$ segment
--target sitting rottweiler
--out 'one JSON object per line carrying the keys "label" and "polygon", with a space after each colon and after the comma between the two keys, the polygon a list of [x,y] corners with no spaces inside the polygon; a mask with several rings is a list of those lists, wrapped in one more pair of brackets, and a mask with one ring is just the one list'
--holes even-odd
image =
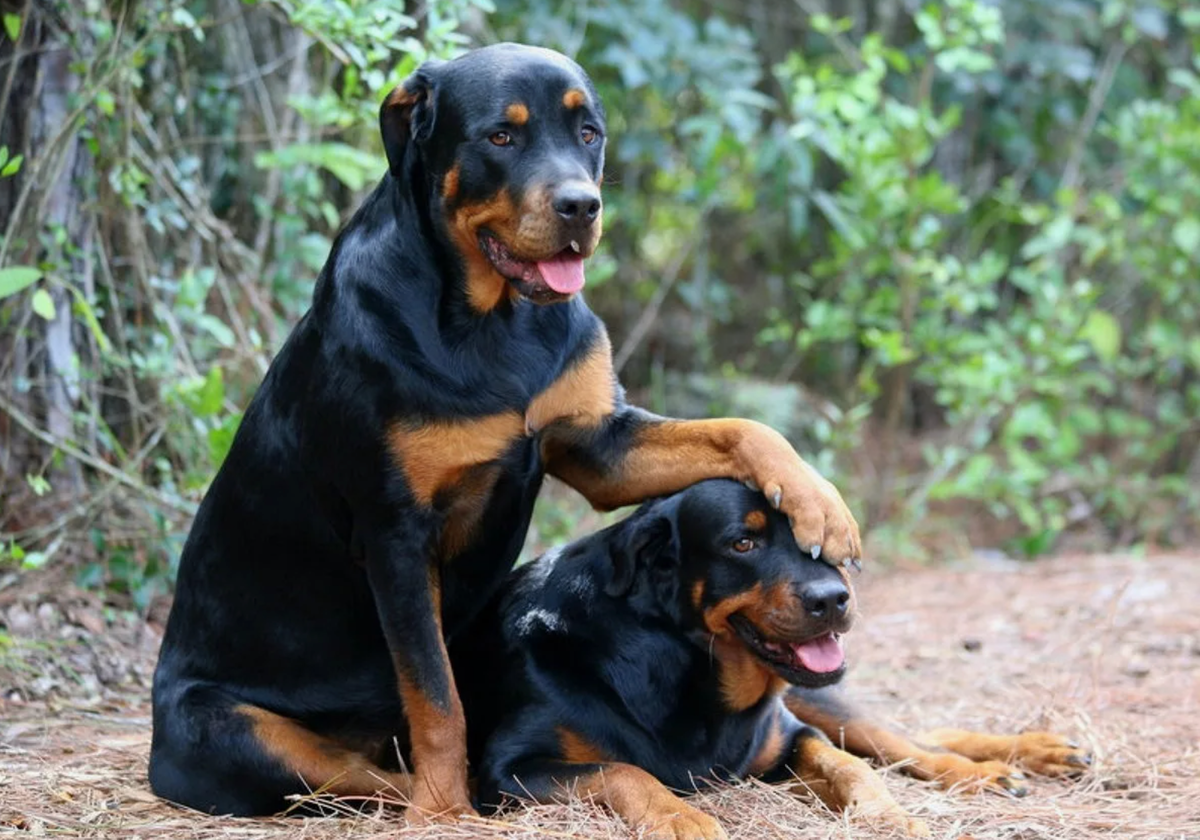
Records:
{"label": "sitting rottweiler", "polygon": [[[918,772],[959,774],[953,780],[1017,778],[1017,771],[997,763],[982,765],[950,752],[905,753],[905,739],[838,711],[823,688],[837,682],[846,670],[840,637],[851,625],[854,600],[848,577],[797,549],[786,518],[768,507],[759,495],[733,481],[704,481],[676,495],[647,503],[626,520],[516,570],[470,633],[451,649],[465,702],[483,806],[497,806],[507,797],[550,801],[572,788],[609,806],[632,827],[669,840],[724,837],[720,824],[670,792],[694,790],[716,780],[755,776],[812,791],[827,804],[917,837],[928,833],[924,823],[904,813],[866,762],[831,744],[845,731],[861,733],[846,744],[852,750],[916,759]],[[1059,737],[1039,732],[1008,739],[956,732],[941,743],[979,759],[1034,759],[1042,772],[1078,771],[1083,758]]]}
{"label": "sitting rottweiler", "polygon": [[[585,282],[584,263],[601,238],[601,183],[606,139],[603,108],[589,79],[573,61],[549,50],[506,44],[478,50],[446,63],[424,65],[382,103],[380,122],[389,171],[338,236],[315,288],[312,307],[292,332],[249,406],[229,453],[203,501],[182,554],[176,593],[155,677],[150,782],[159,795],[210,813],[261,814],[285,808],[287,795],[317,788],[354,797],[388,786],[410,793],[412,817],[469,812],[465,723],[445,646],[494,592],[518,556],[544,475],[556,475],[602,510],[635,503],[717,476],[753,482],[791,521],[800,546],[832,564],[858,561],[858,527],[836,490],[803,462],[783,437],[762,425],[742,420],[675,421],[628,406],[614,374],[607,331],[578,294]],[[397,773],[397,743],[414,776]]]}

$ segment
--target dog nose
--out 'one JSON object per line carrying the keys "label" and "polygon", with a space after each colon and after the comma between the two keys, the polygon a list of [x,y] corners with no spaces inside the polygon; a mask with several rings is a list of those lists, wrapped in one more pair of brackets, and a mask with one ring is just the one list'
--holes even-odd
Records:
{"label": "dog nose", "polygon": [[561,186],[555,191],[552,201],[553,208],[564,221],[579,225],[588,225],[595,221],[601,208],[600,194],[597,188],[585,182],[572,182]]}
{"label": "dog nose", "polygon": [[834,618],[845,614],[849,606],[850,594],[842,580],[822,580],[805,584],[800,593],[800,598],[803,609],[811,616],[819,618]]}

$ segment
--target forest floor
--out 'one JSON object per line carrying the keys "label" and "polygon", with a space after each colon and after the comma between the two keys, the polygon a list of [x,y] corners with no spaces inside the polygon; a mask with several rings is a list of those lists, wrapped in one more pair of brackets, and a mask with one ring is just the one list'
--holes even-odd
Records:
{"label": "forest floor", "polygon": [[[1038,780],[1027,799],[949,794],[886,769],[889,785],[901,803],[928,822],[936,838],[1055,840],[1062,838],[1200,839],[1200,556],[1067,556],[1034,563],[979,559],[937,569],[869,570],[858,578],[862,619],[847,641],[853,665],[848,688],[868,712],[911,731],[946,725],[1000,732],[1037,728],[1062,731],[1090,747],[1097,760],[1086,776],[1074,782]],[[186,840],[305,838],[444,840],[451,838],[629,838],[620,822],[586,802],[522,809],[499,820],[474,820],[447,827],[409,830],[395,811],[382,809],[347,817],[240,819],[205,817],[164,804],[151,795],[144,776],[150,737],[148,694],[162,611],[142,620],[106,606],[91,595],[44,575],[0,581],[0,834],[80,838],[168,837]],[[872,832],[762,785],[749,783],[692,800],[720,819],[734,839],[872,837]]]}

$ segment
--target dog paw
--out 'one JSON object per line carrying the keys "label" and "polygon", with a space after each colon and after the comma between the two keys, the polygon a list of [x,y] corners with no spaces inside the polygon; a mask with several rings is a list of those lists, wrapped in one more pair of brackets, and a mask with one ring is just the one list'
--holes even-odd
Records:
{"label": "dog paw", "polygon": [[789,517],[794,535],[801,550],[832,565],[861,567],[862,548],[858,525],[837,489],[799,457],[783,437],[769,428],[756,424],[740,445],[741,460],[746,465],[747,483],[760,487],[769,504]]}
{"label": "dog paw", "polygon": [[877,803],[867,806],[855,806],[850,809],[851,819],[864,824],[880,832],[914,838],[924,838],[932,836],[930,830],[924,820],[912,816],[893,801],[885,803]]}
{"label": "dog paw", "polygon": [[1062,777],[1079,775],[1091,765],[1092,757],[1088,752],[1066,738],[1055,733],[1035,731],[1012,735],[996,735],[953,729],[942,729],[920,736],[921,741],[939,746],[971,761],[982,763],[995,762],[1002,766],[1015,765],[1037,775]]}
{"label": "dog paw", "polygon": [[413,826],[452,823],[463,817],[478,816],[477,812],[468,800],[451,801],[428,794],[422,795],[414,794],[404,812],[405,819]]}
{"label": "dog paw", "polygon": [[1028,732],[1013,736],[1012,761],[1034,774],[1053,777],[1067,777],[1080,775],[1093,763],[1091,754],[1063,736],[1048,732]]}
{"label": "dog paw", "polygon": [[685,803],[679,803],[683,806],[673,813],[654,820],[647,820],[644,824],[646,828],[643,836],[648,840],[727,840],[727,834],[716,819],[701,811]]}
{"label": "dog paw", "polygon": [[1016,767],[1005,762],[993,760],[977,761],[957,754],[938,754],[923,776],[934,779],[944,789],[965,793],[975,793],[990,792],[1018,798],[1026,796],[1029,792],[1025,775]]}

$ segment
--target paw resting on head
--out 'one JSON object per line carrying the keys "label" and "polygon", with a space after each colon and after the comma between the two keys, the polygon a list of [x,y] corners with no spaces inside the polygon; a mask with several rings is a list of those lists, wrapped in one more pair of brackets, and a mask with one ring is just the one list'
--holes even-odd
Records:
{"label": "paw resting on head", "polygon": [[832,565],[861,567],[862,546],[858,525],[838,490],[800,457],[782,435],[760,424],[754,424],[739,445],[740,458],[745,467],[747,485],[762,491],[771,505],[788,516],[797,542],[802,550]]}

